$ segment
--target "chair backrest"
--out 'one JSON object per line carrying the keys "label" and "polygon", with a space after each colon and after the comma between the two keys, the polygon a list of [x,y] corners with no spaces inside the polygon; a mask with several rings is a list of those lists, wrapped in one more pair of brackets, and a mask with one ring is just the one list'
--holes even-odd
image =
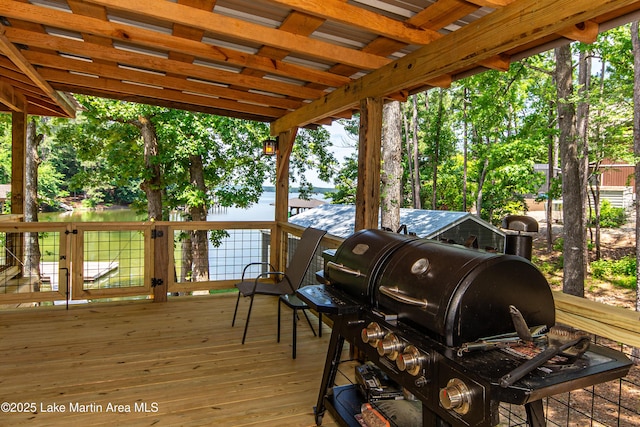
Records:
{"label": "chair backrest", "polygon": [[301,286],[307,271],[308,270],[322,238],[326,233],[326,231],[307,227],[303,233],[289,262],[285,272],[295,290]]}

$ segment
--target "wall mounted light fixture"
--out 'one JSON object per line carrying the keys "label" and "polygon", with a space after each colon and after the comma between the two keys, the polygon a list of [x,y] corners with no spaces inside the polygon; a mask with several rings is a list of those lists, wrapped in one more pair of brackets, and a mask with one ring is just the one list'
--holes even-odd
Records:
{"label": "wall mounted light fixture", "polygon": [[263,141],[263,154],[266,155],[271,156],[276,154],[278,147],[278,143],[277,139],[267,139]]}

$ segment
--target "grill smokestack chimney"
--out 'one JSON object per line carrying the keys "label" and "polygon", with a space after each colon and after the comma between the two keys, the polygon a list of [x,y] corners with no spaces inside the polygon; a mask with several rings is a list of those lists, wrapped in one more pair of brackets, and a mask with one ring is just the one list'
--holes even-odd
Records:
{"label": "grill smokestack chimney", "polygon": [[517,231],[517,234],[508,233],[506,237],[505,253],[508,254],[520,256],[530,260],[532,256],[533,240],[531,235],[521,233],[533,233],[539,231],[539,226],[537,221],[532,217],[521,215],[509,215],[502,220],[502,228],[506,230]]}

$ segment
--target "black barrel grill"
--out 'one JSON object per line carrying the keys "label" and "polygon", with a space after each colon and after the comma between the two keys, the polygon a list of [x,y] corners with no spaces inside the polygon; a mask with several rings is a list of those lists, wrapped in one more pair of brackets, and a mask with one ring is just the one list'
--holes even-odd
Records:
{"label": "black barrel grill", "polygon": [[587,334],[555,324],[555,309],[552,293],[544,276],[526,258],[471,249],[456,245],[378,230],[362,230],[347,238],[337,250],[324,252],[325,267],[316,277],[324,284],[302,287],[297,294],[314,309],[333,316],[334,324],[316,410],[316,423],[320,426],[326,407],[346,426],[357,425],[352,414],[359,412],[360,396],[349,387],[333,387],[344,342],[348,341],[413,396],[422,402],[422,425],[493,426],[499,423],[498,405],[501,401],[526,406],[529,425],[545,425],[541,398],[625,376],[632,364],[622,353],[600,346],[590,345]]}

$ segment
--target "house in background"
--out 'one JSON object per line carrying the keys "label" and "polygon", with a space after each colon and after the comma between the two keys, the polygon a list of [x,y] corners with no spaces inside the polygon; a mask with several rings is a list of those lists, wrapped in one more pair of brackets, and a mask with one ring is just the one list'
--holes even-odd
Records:
{"label": "house in background", "polygon": [[613,207],[623,208],[627,210],[632,208],[635,200],[634,188],[635,188],[634,166],[623,162],[618,162],[606,159],[599,165],[600,189],[600,199],[609,201]]}
{"label": "house in background", "polygon": [[[605,200],[609,201],[612,207],[623,208],[626,210],[632,209],[636,198],[634,192],[635,185],[634,170],[634,166],[624,162],[618,162],[607,159],[602,162],[599,166],[597,175],[600,180],[600,198],[601,202]],[[536,195],[529,195],[524,198],[529,211],[545,211],[545,202],[535,201]],[[553,215],[555,220],[561,220],[562,216],[562,199],[553,201]],[[547,164],[534,164],[534,171],[547,175],[549,169]],[[548,190],[545,179],[545,184],[539,188],[538,194],[546,194]],[[588,188],[589,205],[593,206],[593,198],[591,193]],[[556,168],[554,176],[561,175],[560,168]]]}

